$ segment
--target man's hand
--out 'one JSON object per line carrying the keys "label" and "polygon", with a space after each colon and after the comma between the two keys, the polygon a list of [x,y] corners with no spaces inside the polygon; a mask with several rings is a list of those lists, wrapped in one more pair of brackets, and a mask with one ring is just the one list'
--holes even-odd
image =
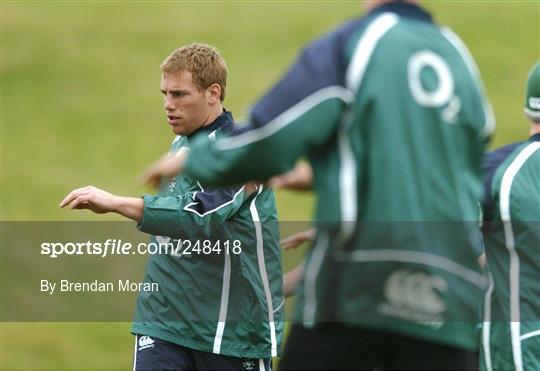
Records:
{"label": "man's hand", "polygon": [[299,232],[293,235],[283,239],[279,242],[284,250],[295,249],[297,248],[305,242],[311,241],[315,238],[316,232],[315,227],[307,230]]}
{"label": "man's hand", "polygon": [[144,202],[141,198],[125,197],[117,196],[95,187],[91,186],[76,189],[69,193],[59,205],[62,208],[68,205],[73,209],[88,209],[96,213],[101,214],[109,212],[114,212],[136,221],[140,222],[142,218],[144,206]]}
{"label": "man's hand", "polygon": [[290,171],[286,173],[272,177],[268,182],[268,185],[275,188],[286,188],[296,190],[311,190],[313,186],[313,174],[311,166],[307,163],[303,162],[298,162],[294,168]]}
{"label": "man's hand", "polygon": [[118,203],[118,197],[101,189],[91,186],[87,186],[87,187],[76,189],[70,192],[59,205],[62,208],[70,204],[71,209],[88,209],[96,213],[101,214],[113,211],[115,211]]}
{"label": "man's hand", "polygon": [[304,266],[305,262],[302,263],[290,271],[286,273],[283,277],[283,291],[286,298],[290,297],[296,294],[297,287],[304,273]]}
{"label": "man's hand", "polygon": [[159,160],[154,163],[142,174],[141,181],[145,184],[155,189],[160,186],[162,179],[169,179],[182,172],[188,156],[188,150],[181,150],[174,155],[163,155]]}

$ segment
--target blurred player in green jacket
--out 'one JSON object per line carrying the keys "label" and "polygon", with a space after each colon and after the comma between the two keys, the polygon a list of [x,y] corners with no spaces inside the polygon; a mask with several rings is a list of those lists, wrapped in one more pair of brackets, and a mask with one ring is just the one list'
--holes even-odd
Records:
{"label": "blurred player in green jacket", "polygon": [[537,63],[529,73],[526,92],[525,113],[530,121],[530,136],[528,140],[508,145],[487,154],[484,163],[485,185],[484,220],[485,247],[489,271],[492,276],[491,283],[487,291],[484,311],[482,368],[486,370],[540,370],[540,62]]}

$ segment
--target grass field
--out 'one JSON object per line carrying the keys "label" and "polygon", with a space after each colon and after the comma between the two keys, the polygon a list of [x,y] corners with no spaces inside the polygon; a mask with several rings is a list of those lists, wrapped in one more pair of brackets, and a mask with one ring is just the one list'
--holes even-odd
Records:
{"label": "grass field", "polygon": [[[227,61],[230,73],[226,105],[240,120],[253,101],[277,79],[305,43],[339,23],[360,13],[359,1],[180,1],[176,2],[70,1],[35,2],[1,0],[1,221],[120,220],[114,215],[97,217],[85,212],[74,213],[58,209],[57,204],[70,189],[90,184],[121,194],[137,195],[147,191],[136,182],[136,177],[147,164],[166,150],[172,138],[164,117],[159,86],[159,64],[172,49],[192,41],[203,41],[217,46]],[[528,132],[522,112],[526,73],[540,54],[540,1],[425,1],[440,23],[451,26],[467,43],[479,65],[497,116],[498,126],[492,147],[524,138]],[[128,369],[132,352],[132,338],[129,334],[129,323],[2,323],[0,369]],[[313,196],[288,192],[278,192],[280,220],[310,220]],[[285,267],[290,268],[301,259],[302,251],[285,256]]]}

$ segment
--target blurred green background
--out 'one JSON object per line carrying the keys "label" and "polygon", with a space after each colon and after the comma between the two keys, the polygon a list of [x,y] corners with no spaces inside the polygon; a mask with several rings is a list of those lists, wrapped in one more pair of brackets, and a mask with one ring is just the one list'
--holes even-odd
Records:
{"label": "blurred green background", "polygon": [[[90,184],[119,194],[136,195],[146,192],[135,179],[142,169],[167,149],[172,136],[163,114],[159,65],[172,49],[193,41],[205,42],[217,46],[229,65],[229,80],[226,105],[241,120],[248,108],[283,72],[304,44],[338,24],[361,13],[360,1],[145,1],[135,2],[113,1],[5,1],[1,0],[1,221],[120,220],[113,215],[95,216],[87,212],[69,212],[56,206],[72,188]],[[529,131],[522,112],[524,86],[527,72],[540,54],[540,1],[528,1],[424,1],[425,6],[433,11],[438,21],[451,27],[463,38],[478,63],[496,113],[498,126],[492,147],[525,138]],[[0,369],[130,369],[133,345],[128,323],[3,323],[0,336]],[[280,220],[309,220],[312,208],[312,195],[278,191]],[[303,251],[285,254],[285,269],[299,261]]]}

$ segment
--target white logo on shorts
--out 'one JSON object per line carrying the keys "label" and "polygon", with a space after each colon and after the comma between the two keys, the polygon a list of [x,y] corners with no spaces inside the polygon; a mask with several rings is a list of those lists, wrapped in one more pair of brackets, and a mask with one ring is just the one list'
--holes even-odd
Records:
{"label": "white logo on shorts", "polygon": [[138,342],[139,348],[138,350],[143,350],[145,349],[154,347],[154,341],[151,337],[147,336],[143,336],[141,337],[140,337]]}

